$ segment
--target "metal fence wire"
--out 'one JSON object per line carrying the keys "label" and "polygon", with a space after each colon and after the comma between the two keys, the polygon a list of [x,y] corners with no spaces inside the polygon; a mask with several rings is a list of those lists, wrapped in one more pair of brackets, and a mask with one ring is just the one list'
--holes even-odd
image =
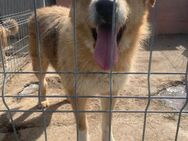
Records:
{"label": "metal fence wire", "polygon": [[[6,71],[7,72],[15,72],[20,71],[20,70],[28,61],[28,29],[27,25],[28,19],[31,15],[33,11],[33,1],[31,0],[25,1],[27,0],[20,0],[22,1],[16,0],[3,0],[1,1],[0,2],[0,19],[1,25],[0,23],[1,32],[2,32],[9,31],[10,33],[3,36],[7,36],[5,37],[1,37],[1,41],[2,57],[0,61],[0,65],[1,65],[0,71],[2,72]],[[37,3],[38,7],[40,7],[44,4],[42,0],[39,0]],[[13,75],[9,74],[8,73],[7,78],[7,79],[11,77]],[[2,76],[0,76],[1,78],[0,79],[3,80]],[[3,81],[1,81],[1,86]]]}
{"label": "metal fence wire", "polygon": [[[7,37],[7,42],[6,47],[1,38],[1,44],[0,52],[1,57],[0,64],[1,62],[0,72],[1,76],[0,77],[2,88],[2,92],[1,96],[3,104],[6,108],[5,110],[0,110],[0,112],[5,112],[9,115],[12,128],[12,132],[14,133],[14,139],[17,141],[21,141],[14,121],[12,113],[24,112],[25,113],[30,112],[34,112],[43,113],[42,121],[44,136],[45,136],[44,140],[48,141],[47,127],[46,118],[46,113],[71,113],[75,112],[77,117],[77,114],[84,112],[85,113],[107,113],[109,117],[109,133],[111,133],[112,123],[112,115],[115,113],[127,113],[125,114],[138,113],[143,114],[143,121],[142,136],[141,140],[144,141],[146,137],[148,118],[148,114],[158,114],[169,113],[178,114],[178,117],[176,131],[174,135],[174,140],[178,141],[179,130],[181,124],[182,114],[188,114],[188,111],[185,109],[188,103],[188,84],[187,80],[188,72],[188,63],[187,63],[185,72],[152,72],[151,69],[152,61],[153,45],[155,42],[155,30],[157,29],[156,18],[156,14],[159,6],[157,2],[154,9],[153,7],[153,16],[151,17],[152,31],[151,37],[148,42],[149,50],[149,55],[148,68],[147,72],[113,72],[111,68],[109,72],[78,72],[77,47],[77,36],[76,25],[77,19],[76,6],[77,2],[76,0],[72,0],[73,14],[74,30],[73,35],[74,45],[73,49],[74,55],[74,71],[44,72],[41,71],[41,55],[40,43],[41,39],[39,29],[39,25],[36,12],[37,8],[45,6],[45,0],[0,0],[0,28],[5,28],[9,30],[12,26],[3,24],[9,20],[15,20],[18,31],[14,34]],[[74,104],[75,104],[76,110],[65,110],[39,109],[25,110],[13,109],[6,103],[6,98],[17,97],[39,98],[39,102],[42,97],[41,92],[41,81],[39,84],[38,96],[34,95],[23,95],[25,96],[17,95],[6,95],[6,90],[7,80],[12,76],[23,74],[27,75],[32,74],[38,74],[42,75],[43,73],[48,74],[62,74],[66,75],[73,74],[74,78],[74,96],[47,95],[46,97],[53,98],[76,98],[74,99],[83,98],[95,99],[98,98],[109,98],[110,104],[109,110],[78,110],[77,105],[77,99]],[[140,75],[147,76],[147,96],[121,96],[123,95],[115,96],[112,95],[112,77],[115,75]],[[153,96],[151,93],[151,76],[164,76],[166,75],[174,75],[172,76],[180,75],[185,78],[185,87],[186,97],[180,96]],[[109,96],[77,96],[77,79],[79,75],[87,75],[97,74],[104,75],[109,75]],[[22,71],[23,66],[29,62],[28,51],[28,28],[27,30],[28,19],[34,12],[35,18],[36,26],[38,54],[40,69],[40,71]],[[147,104],[144,110],[120,110],[112,109],[112,103],[113,99],[130,99],[147,100]],[[150,110],[151,100],[160,100],[163,99],[177,99],[186,100],[180,110]],[[116,0],[114,0],[113,13],[113,21],[112,32],[115,32],[115,4]],[[77,137],[77,141],[80,141],[78,136],[79,132],[78,127],[76,127]],[[111,64],[112,62],[112,52],[111,54]],[[111,137],[109,137],[109,141],[111,141]]]}

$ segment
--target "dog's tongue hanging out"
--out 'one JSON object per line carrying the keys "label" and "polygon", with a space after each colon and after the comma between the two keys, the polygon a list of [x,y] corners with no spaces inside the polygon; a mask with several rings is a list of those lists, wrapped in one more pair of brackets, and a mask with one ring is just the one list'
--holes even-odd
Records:
{"label": "dog's tongue hanging out", "polygon": [[97,64],[104,70],[109,70],[113,65],[117,63],[118,59],[118,53],[117,42],[116,37],[117,39],[117,32],[115,31],[114,37],[112,34],[112,29],[107,27],[107,28],[103,26],[99,26],[97,30],[97,38],[95,46],[94,54],[94,58]]}

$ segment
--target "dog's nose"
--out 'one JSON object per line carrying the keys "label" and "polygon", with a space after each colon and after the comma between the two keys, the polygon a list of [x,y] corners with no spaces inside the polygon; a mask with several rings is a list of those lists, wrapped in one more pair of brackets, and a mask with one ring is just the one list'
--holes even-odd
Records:
{"label": "dog's nose", "polygon": [[99,22],[110,24],[112,23],[113,11],[113,7],[114,3],[113,5],[114,2],[110,0],[98,0],[100,1],[96,2],[96,11],[98,16],[101,21]]}

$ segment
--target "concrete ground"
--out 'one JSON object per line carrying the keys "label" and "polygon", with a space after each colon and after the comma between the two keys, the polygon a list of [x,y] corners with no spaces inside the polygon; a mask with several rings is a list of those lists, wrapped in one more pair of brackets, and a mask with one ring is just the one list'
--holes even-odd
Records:
{"label": "concrete ground", "polygon": [[[76,125],[73,113],[57,112],[52,113],[48,112],[43,113],[37,112],[12,112],[13,118],[18,134],[20,141],[44,141],[45,137],[44,122],[46,125],[46,132],[48,141],[76,141]],[[156,38],[154,43],[151,72],[185,73],[188,54],[188,35],[176,35],[162,36],[162,35]],[[162,113],[151,113],[147,115],[145,141],[174,141],[177,126],[178,114]],[[117,113],[113,113],[112,125],[116,141],[140,141],[142,138],[142,134],[144,117],[144,113]],[[25,96],[33,95],[37,95],[37,85],[35,76],[26,74],[15,75],[6,85],[5,90],[5,95],[27,95]],[[147,96],[148,92],[147,75],[130,75],[129,81],[120,94],[122,96]],[[185,78],[184,75],[161,74],[156,76],[156,74],[151,76],[151,91],[152,95],[158,95],[160,91],[171,85],[176,85],[183,82]],[[147,104],[147,100],[134,98],[124,99],[119,97],[114,110],[141,111],[145,110]],[[14,97],[5,99],[10,109],[19,110],[37,110],[36,106],[37,104],[37,98],[18,98]],[[101,113],[87,113],[89,127],[90,141],[101,141]],[[6,112],[0,112],[0,141],[15,141],[15,140],[10,123],[10,118]],[[147,47],[145,48],[140,48],[135,63],[134,72],[148,72],[148,66],[149,52]],[[47,95],[64,95],[61,86],[58,76],[54,75],[47,75],[48,88]],[[69,103],[63,102],[64,98],[50,98],[50,106],[46,111],[53,110],[61,111],[66,110],[71,110],[71,106]],[[179,131],[178,141],[188,141],[188,115],[183,113],[181,120]],[[175,110],[159,100],[156,99],[151,101],[149,110],[162,111],[172,111]],[[88,103],[88,110],[100,110],[100,103],[99,99],[90,99]],[[24,69],[24,71],[31,71],[31,64],[29,63]],[[6,109],[1,100],[0,102],[0,110]]]}

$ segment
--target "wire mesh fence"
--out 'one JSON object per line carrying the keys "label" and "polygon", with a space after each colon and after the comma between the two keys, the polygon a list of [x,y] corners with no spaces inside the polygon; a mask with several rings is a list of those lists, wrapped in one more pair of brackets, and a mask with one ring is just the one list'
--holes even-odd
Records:
{"label": "wire mesh fence", "polygon": [[[12,0],[9,0],[5,1],[1,1],[0,3],[1,11],[0,9],[1,31],[1,46],[3,58],[1,60],[1,66],[0,71],[3,72],[3,64],[4,66],[5,71],[16,72],[20,70],[28,61],[27,59],[28,53],[28,29],[27,25],[29,16],[31,16],[33,10],[32,1],[32,0],[28,1],[22,0],[23,1]],[[38,7],[44,6],[43,1],[37,1]],[[3,79],[4,78],[1,78],[1,84]],[[10,75],[6,77],[10,77],[12,75]]]}
{"label": "wire mesh fence", "polygon": [[[14,121],[12,114],[14,112],[36,112],[43,113],[41,120],[44,136],[44,140],[47,141],[48,139],[46,116],[47,113],[75,113],[75,116],[78,117],[80,113],[107,113],[109,120],[108,132],[111,133],[112,129],[112,118],[113,114],[118,113],[134,114],[135,113],[143,114],[143,120],[142,135],[141,140],[144,141],[146,137],[146,135],[148,124],[148,114],[154,114],[173,113],[178,115],[176,127],[176,131],[174,135],[174,140],[178,141],[178,136],[181,123],[182,114],[187,114],[188,112],[186,109],[188,102],[188,92],[187,81],[188,65],[187,63],[185,72],[159,72],[153,72],[151,68],[152,67],[153,47],[156,38],[155,31],[157,27],[155,20],[156,15],[158,7],[157,2],[153,11],[154,13],[151,18],[152,28],[152,32],[150,40],[148,42],[149,49],[148,70],[145,72],[115,72],[111,69],[107,72],[80,72],[78,68],[77,45],[77,32],[76,28],[77,20],[77,15],[76,11],[77,5],[77,1],[75,0],[72,1],[73,19],[73,43],[73,59],[74,63],[72,71],[59,71],[55,72],[51,71],[43,72],[41,68],[41,55],[40,57],[42,51],[40,47],[41,38],[40,29],[40,24],[39,20],[37,16],[37,8],[45,6],[44,1],[34,0],[27,1],[23,0],[22,2],[14,0],[8,0],[4,1],[1,1],[0,6],[2,6],[1,11],[1,23],[2,23],[0,27],[8,30],[11,29],[11,26],[5,24],[7,20],[14,19],[18,26],[18,30],[15,35],[6,36],[7,44],[4,44],[1,37],[1,64],[2,96],[1,94],[2,101],[6,109],[4,110],[0,110],[0,112],[8,112],[13,133],[16,141],[20,140],[17,127]],[[67,95],[47,95],[46,98],[63,98],[76,99],[74,104],[75,108],[74,110],[61,110],[45,109],[43,108],[39,109],[23,110],[11,109],[7,103],[6,98],[16,97],[18,98],[22,97],[27,98],[39,98],[39,103],[43,99],[42,88],[43,83],[39,78],[39,86],[38,95],[20,95],[6,94],[6,82],[10,75],[11,76],[20,75],[19,74],[23,75],[38,74],[40,77],[44,74],[53,74],[68,75],[72,75],[74,79],[73,86],[74,90],[73,91],[74,95],[71,96]],[[143,96],[139,96],[133,95],[134,96],[120,95],[115,96],[112,94],[113,90],[113,77],[116,75],[122,76],[127,75],[139,75],[147,77],[147,95]],[[153,76],[164,76],[167,75],[171,75],[173,76],[180,75],[184,78],[185,90],[186,96],[153,96],[151,91],[152,87],[151,81]],[[102,95],[93,95],[83,96],[77,94],[78,78],[82,75],[106,75],[109,79],[109,94],[104,96]],[[37,44],[39,71],[19,71],[29,60],[28,55],[28,37],[29,39],[28,30],[28,18],[34,13]],[[145,100],[147,101],[145,107],[141,110],[136,109],[134,110],[118,110],[112,108],[112,104],[114,99],[132,99]],[[151,105],[153,100],[160,100],[163,99],[179,99],[184,100],[184,103],[180,110],[150,110]],[[77,99],[87,99],[109,99],[109,107],[104,110],[84,110],[77,107],[78,106]],[[115,6],[116,0],[114,0],[113,5],[113,14],[112,35],[115,31]],[[75,121],[78,123],[76,129],[77,136],[76,139],[77,141],[81,141],[79,137],[80,133],[79,127],[79,121]],[[112,141],[111,134],[108,134],[109,141]],[[113,53],[109,54],[112,61]],[[112,44],[114,44],[112,40]]]}

